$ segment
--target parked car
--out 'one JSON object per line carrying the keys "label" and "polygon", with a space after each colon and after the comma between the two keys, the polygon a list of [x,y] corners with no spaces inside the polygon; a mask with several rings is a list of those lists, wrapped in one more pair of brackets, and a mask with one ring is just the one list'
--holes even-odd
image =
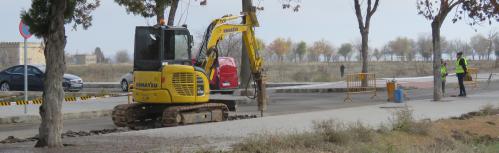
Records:
{"label": "parked car", "polygon": [[239,80],[237,70],[237,66],[233,57],[219,57],[218,60],[218,66],[215,70],[215,75],[213,80],[211,80],[210,84],[210,88],[213,90],[229,90],[233,89],[238,88],[239,84]]}
{"label": "parked car", "polygon": [[128,73],[122,76],[120,80],[121,80],[120,83],[122,91],[127,92],[129,88],[129,87],[133,86],[133,72],[128,72]]}
{"label": "parked car", "polygon": [[[24,65],[16,65],[18,66],[13,66],[4,70],[0,72],[0,91],[20,91],[24,90]],[[33,91],[43,91],[43,81],[45,70],[45,65],[28,65],[28,90]],[[69,74],[64,74],[63,78],[64,78],[62,85],[65,91],[79,91],[83,89],[83,80],[79,77],[75,75]]]}

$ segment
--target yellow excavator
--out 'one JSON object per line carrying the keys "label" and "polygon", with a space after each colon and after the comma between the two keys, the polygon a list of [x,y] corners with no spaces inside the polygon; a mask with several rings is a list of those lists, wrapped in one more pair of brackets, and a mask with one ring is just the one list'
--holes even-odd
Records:
{"label": "yellow excavator", "polygon": [[[132,92],[134,103],[117,105],[112,112],[112,120],[117,127],[128,127],[132,129],[139,129],[145,127],[165,127],[206,122],[214,122],[228,120],[229,112],[235,109],[234,101],[220,100],[210,98],[209,82],[213,78],[218,56],[217,44],[226,35],[232,33],[241,33],[246,47],[253,79],[255,80],[255,91],[257,100],[262,111],[265,98],[265,86],[262,73],[263,60],[256,49],[257,44],[253,29],[259,25],[254,9],[237,16],[229,15],[213,20],[206,30],[204,38],[195,62],[191,61],[193,42],[193,38],[186,26],[176,27],[160,25],[152,26],[140,26],[135,28],[134,61],[134,88]],[[241,24],[232,24],[228,21],[232,21],[242,19]]]}

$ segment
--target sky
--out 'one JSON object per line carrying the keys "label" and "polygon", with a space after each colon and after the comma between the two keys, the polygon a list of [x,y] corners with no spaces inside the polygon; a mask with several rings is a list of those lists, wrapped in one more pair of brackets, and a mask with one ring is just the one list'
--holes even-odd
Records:
{"label": "sky", "polygon": [[[360,34],[354,12],[353,0],[301,0],[301,8],[298,13],[291,10],[282,10],[281,0],[253,0],[255,5],[264,7],[263,11],[258,12],[260,27],[256,28],[256,35],[267,43],[279,37],[290,38],[294,41],[304,41],[308,43],[323,39],[327,40],[337,47],[344,43],[351,43],[360,39]],[[66,51],[72,54],[79,53],[91,53],[96,47],[100,47],[106,56],[113,56],[118,50],[126,50],[133,53],[133,39],[135,26],[155,25],[155,18],[145,18],[126,13],[125,8],[118,5],[112,0],[102,0],[101,6],[93,14],[93,26],[86,30],[78,29],[73,31],[70,24],[66,26],[68,39]],[[370,37],[370,46],[379,48],[389,41],[401,36],[415,39],[418,35],[431,33],[430,22],[423,17],[417,14],[416,5],[416,0],[380,0],[380,5],[371,22]],[[239,14],[241,10],[241,0],[208,0],[208,6],[199,6],[199,0],[181,0],[177,14],[176,23],[187,24],[193,35],[201,35],[207,25],[214,19],[227,14]],[[0,0],[0,42],[23,42],[22,38],[19,33],[18,28],[20,17],[20,12],[29,8],[32,0]],[[448,17],[442,29],[442,35],[448,39],[455,39],[468,40],[472,36],[479,33],[485,35],[492,29],[499,29],[497,22],[490,25],[486,24],[470,27],[464,20],[453,24]],[[40,43],[40,39],[32,37],[27,41]]]}

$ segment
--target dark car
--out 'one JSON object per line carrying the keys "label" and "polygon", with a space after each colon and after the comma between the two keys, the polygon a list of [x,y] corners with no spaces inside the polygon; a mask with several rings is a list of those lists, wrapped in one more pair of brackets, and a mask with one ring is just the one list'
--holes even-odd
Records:
{"label": "dark car", "polygon": [[[20,91],[24,90],[24,65],[18,65],[6,69],[0,72],[0,91]],[[28,65],[28,90],[33,91],[43,91],[43,81],[45,70],[45,66],[41,65]],[[77,76],[70,74],[64,74],[63,78],[64,78],[62,85],[65,91],[78,91],[82,90],[83,86],[83,82],[81,78]]]}

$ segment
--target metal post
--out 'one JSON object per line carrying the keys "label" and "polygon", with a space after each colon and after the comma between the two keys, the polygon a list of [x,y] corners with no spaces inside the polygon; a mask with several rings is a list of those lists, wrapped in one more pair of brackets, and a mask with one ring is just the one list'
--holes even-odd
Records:
{"label": "metal post", "polygon": [[[27,57],[28,59],[27,52],[27,40],[25,37],[24,42],[24,99],[27,103],[28,99],[28,82],[27,65]],[[28,113],[27,109],[27,105],[24,105],[24,113],[26,114]]]}

